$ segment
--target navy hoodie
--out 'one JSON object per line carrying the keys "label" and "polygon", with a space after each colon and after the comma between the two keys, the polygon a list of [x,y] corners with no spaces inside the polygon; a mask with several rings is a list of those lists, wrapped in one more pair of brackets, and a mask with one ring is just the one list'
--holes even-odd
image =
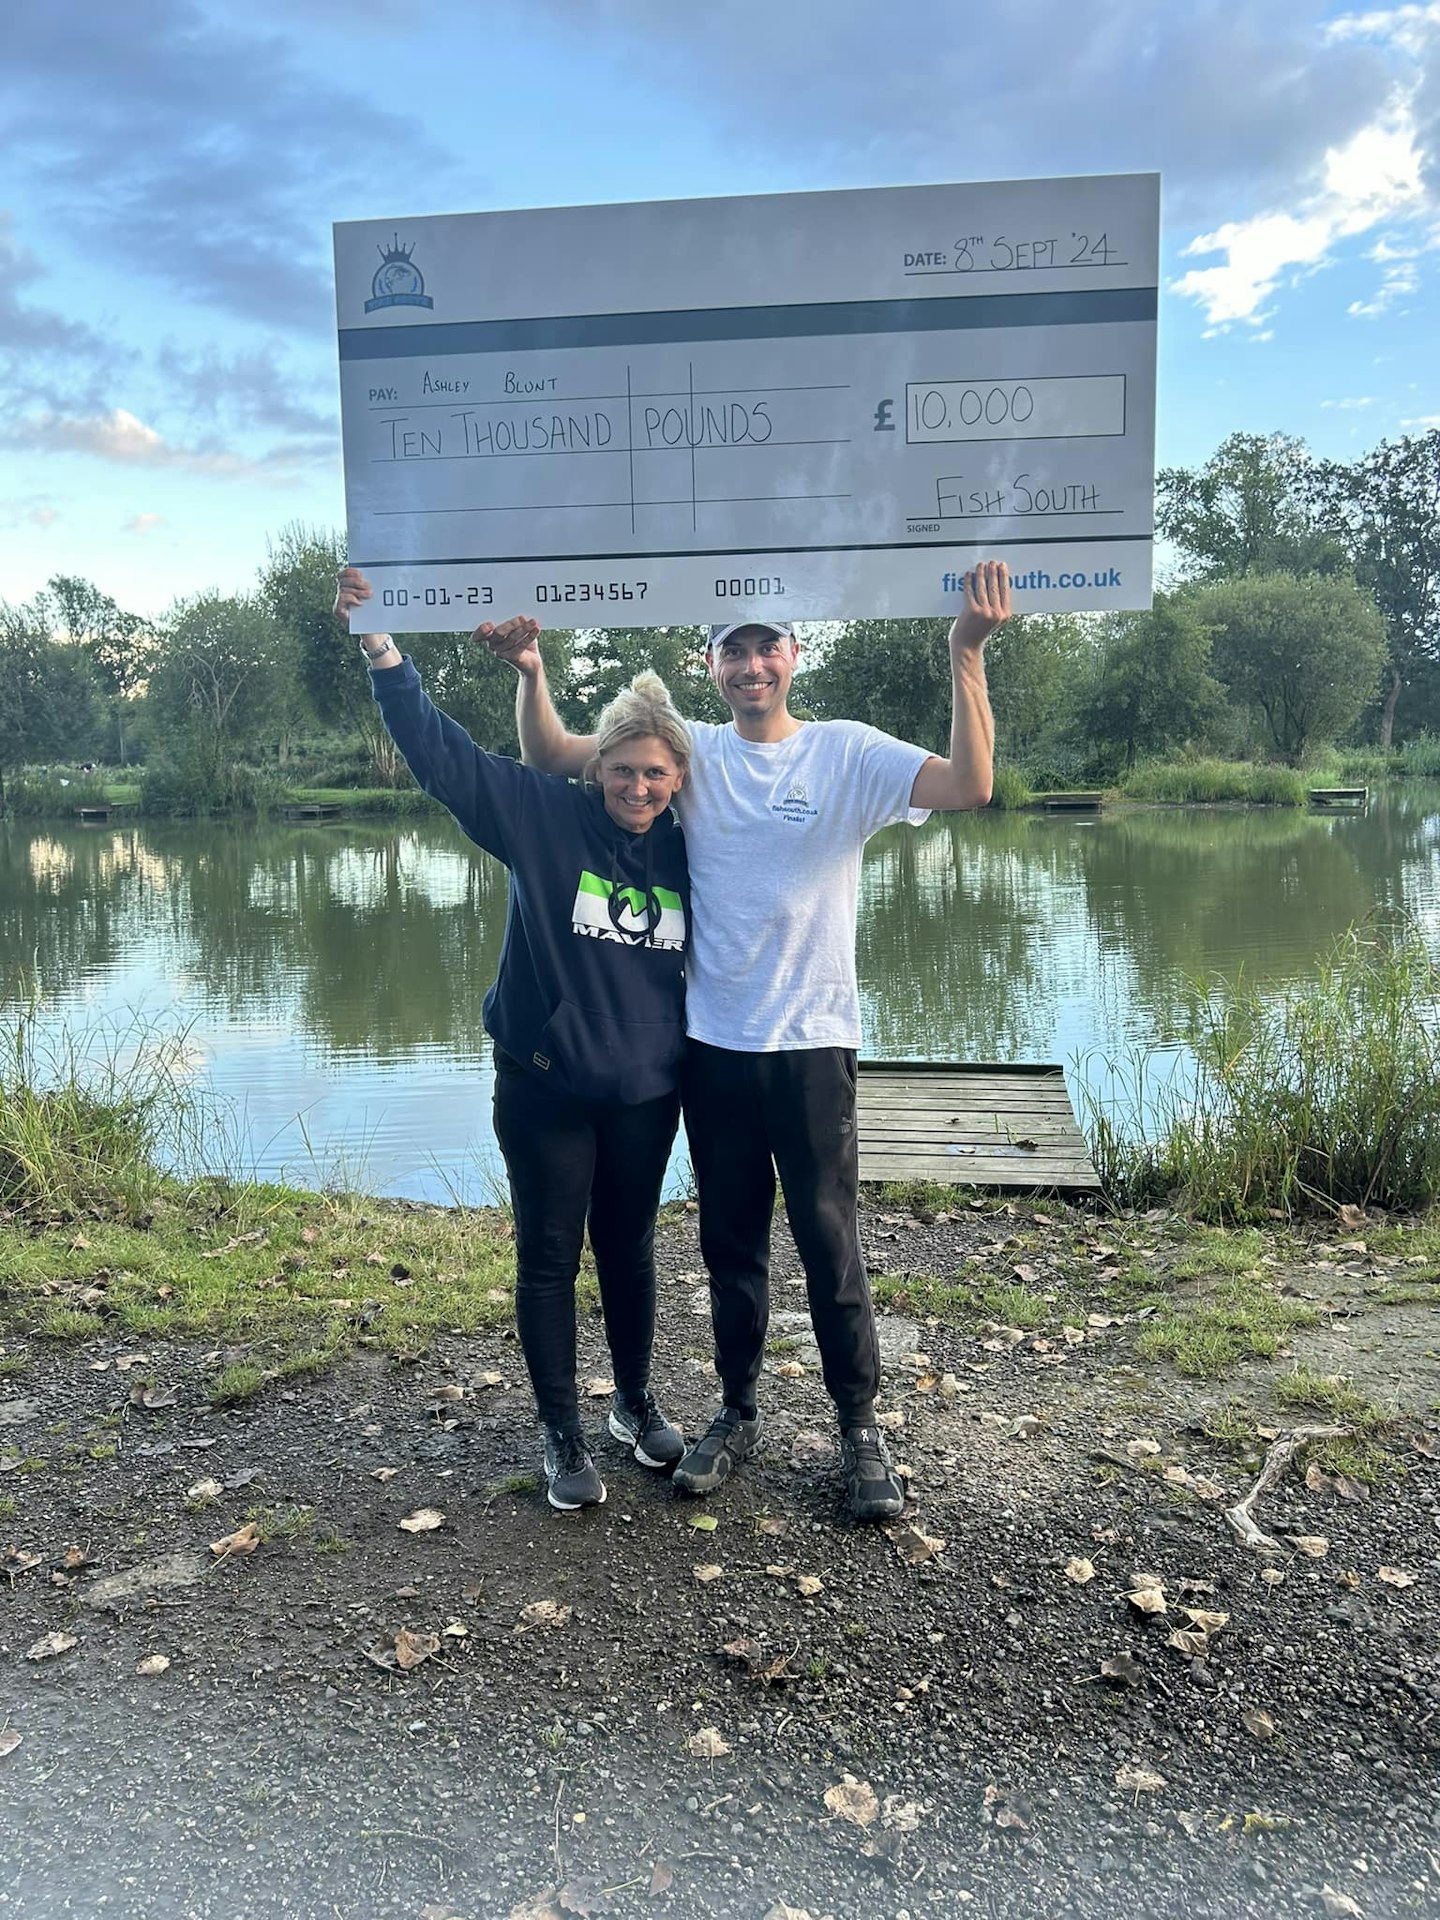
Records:
{"label": "navy hoodie", "polygon": [[499,973],[484,1002],[483,1021],[492,1038],[514,1058],[560,1090],[585,1101],[633,1104],[659,1097],[676,1087],[683,1044],[684,951],[690,901],[683,835],[673,812],[658,816],[644,834],[633,834],[612,821],[598,792],[479,749],[458,723],[433,706],[408,655],[399,667],[372,672],[372,688],[387,728],[420,786],[449,809],[464,832],[511,870],[510,892]]}

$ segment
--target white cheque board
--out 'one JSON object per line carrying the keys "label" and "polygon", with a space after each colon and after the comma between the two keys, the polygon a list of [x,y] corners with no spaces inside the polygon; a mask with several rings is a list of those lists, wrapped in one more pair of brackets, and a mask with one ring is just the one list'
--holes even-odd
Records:
{"label": "white cheque board", "polygon": [[1134,175],[598,206],[348,223],[334,229],[349,552],[376,584],[376,602],[355,620],[415,632],[526,612],[553,626],[644,626],[784,615],[794,618],[925,616],[959,607],[964,569],[981,555],[1008,560],[1022,611],[1136,608],[1151,603],[1159,176]]}

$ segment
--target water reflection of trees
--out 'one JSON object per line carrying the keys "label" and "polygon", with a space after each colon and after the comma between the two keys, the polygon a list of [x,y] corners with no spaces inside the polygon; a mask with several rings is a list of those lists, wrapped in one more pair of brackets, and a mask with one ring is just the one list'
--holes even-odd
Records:
{"label": "water reflection of trees", "polygon": [[863,872],[858,952],[867,1051],[889,1057],[1031,1058],[1056,1030],[1058,1007],[1077,998],[1101,1007],[1100,1031],[1174,1038],[1187,983],[1208,971],[1246,972],[1275,983],[1304,976],[1341,930],[1376,909],[1436,913],[1435,844],[1439,795],[1400,791],[1358,818],[1263,810],[1138,810],[1082,820],[1033,814],[951,816],[915,833],[895,828],[871,844]]}
{"label": "water reflection of trees", "polygon": [[163,827],[102,835],[9,836],[0,843],[0,973],[8,991],[32,964],[44,992],[57,995],[132,958],[193,1002],[193,987],[234,1023],[290,1023],[327,1048],[385,1059],[430,1046],[476,1053],[482,1044],[481,1003],[497,964],[507,895],[504,871],[445,822],[403,828]]}

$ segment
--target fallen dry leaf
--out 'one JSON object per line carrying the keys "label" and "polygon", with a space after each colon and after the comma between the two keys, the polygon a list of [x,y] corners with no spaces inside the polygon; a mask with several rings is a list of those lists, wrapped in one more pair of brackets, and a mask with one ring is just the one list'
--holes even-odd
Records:
{"label": "fallen dry leaf", "polygon": [[237,1554],[250,1554],[261,1544],[257,1526],[253,1523],[248,1523],[231,1534],[211,1543],[210,1551],[222,1558]]}
{"label": "fallen dry leaf", "polygon": [[797,1590],[803,1597],[813,1597],[819,1594],[823,1589],[823,1582],[819,1577],[811,1575],[799,1575],[796,1581]]}
{"label": "fallen dry leaf", "polygon": [[219,1497],[223,1490],[219,1481],[207,1477],[193,1484],[187,1491],[187,1499],[213,1500]]}
{"label": "fallen dry leaf", "polygon": [[466,1395],[464,1387],[456,1383],[444,1383],[430,1389],[429,1397],[438,1402],[455,1402],[462,1401]]}
{"label": "fallen dry leaf", "polygon": [[868,1828],[880,1814],[879,1801],[872,1787],[867,1783],[846,1772],[841,1783],[832,1786],[824,1792],[824,1804],[834,1816],[863,1828]]}
{"label": "fallen dry leaf", "polygon": [[371,1470],[371,1476],[382,1482],[387,1482],[395,1477],[401,1469],[393,1467],[383,1466]]}
{"label": "fallen dry leaf", "polygon": [[204,1259],[213,1259],[221,1257],[247,1244],[262,1244],[268,1240],[268,1229],[257,1229],[231,1238],[224,1246],[201,1252],[200,1257]]}
{"label": "fallen dry leaf", "polygon": [[1297,1552],[1308,1558],[1317,1559],[1324,1557],[1329,1552],[1329,1541],[1326,1536],[1288,1536],[1289,1544],[1295,1548]]}
{"label": "fallen dry leaf", "polygon": [[597,1376],[586,1380],[584,1389],[587,1396],[594,1398],[608,1397],[614,1394],[616,1390],[615,1381],[611,1378]]}
{"label": "fallen dry leaf", "polygon": [[1275,1722],[1269,1714],[1261,1709],[1252,1707],[1245,1710],[1241,1715],[1242,1724],[1253,1737],[1266,1740],[1274,1737],[1277,1730]]}
{"label": "fallen dry leaf", "polygon": [[1163,1790],[1167,1783],[1163,1777],[1156,1772],[1147,1768],[1125,1765],[1118,1769],[1114,1777],[1116,1785],[1125,1791],[1132,1791],[1137,1797],[1142,1792],[1157,1792]]}
{"label": "fallen dry leaf", "polygon": [[23,1736],[17,1731],[10,1729],[0,1732],[0,1758],[6,1757],[13,1752],[22,1744]]}
{"label": "fallen dry leaf", "polygon": [[1162,1588],[1157,1584],[1145,1584],[1134,1587],[1127,1595],[1128,1603],[1137,1610],[1147,1615],[1165,1615],[1169,1611]]}
{"label": "fallen dry leaf", "polygon": [[884,1431],[901,1431],[905,1425],[905,1416],[903,1411],[896,1409],[878,1413],[875,1417],[875,1424]]}
{"label": "fallen dry leaf", "polygon": [[703,1727],[687,1739],[686,1750],[694,1757],[714,1759],[729,1755],[733,1750],[715,1727]]}
{"label": "fallen dry leaf", "polygon": [[77,1636],[53,1630],[34,1642],[27,1650],[24,1657],[34,1662],[58,1656],[78,1644]]}
{"label": "fallen dry leaf", "polygon": [[398,1521],[399,1528],[413,1534],[435,1530],[444,1525],[445,1517],[443,1511],[430,1507],[420,1507]]}
{"label": "fallen dry leaf", "polygon": [[135,1667],[135,1674],[148,1677],[158,1675],[166,1671],[171,1664],[170,1658],[162,1654],[154,1654],[141,1659]]}
{"label": "fallen dry leaf", "polygon": [[395,1639],[396,1666],[403,1671],[408,1671],[436,1654],[440,1647],[440,1637],[432,1633],[423,1633],[407,1628],[401,1628],[397,1633]]}
{"label": "fallen dry leaf", "polygon": [[804,1377],[805,1369],[799,1362],[787,1361],[776,1367],[775,1372],[778,1377],[792,1380]]}
{"label": "fallen dry leaf", "polygon": [[981,1814],[987,1822],[1003,1829],[1025,1832],[1030,1832],[1034,1821],[1034,1813],[1029,1801],[1022,1796],[989,1783],[984,1790]]}
{"label": "fallen dry leaf", "polygon": [[1191,1658],[1204,1658],[1208,1652],[1209,1637],[1205,1632],[1196,1630],[1176,1629],[1167,1636],[1166,1644]]}
{"label": "fallen dry leaf", "polygon": [[150,1387],[137,1383],[131,1390],[129,1396],[130,1404],[142,1407],[146,1410],[163,1410],[173,1407],[179,1403],[180,1396],[177,1387]]}
{"label": "fallen dry leaf", "polygon": [[1132,1654],[1123,1653],[1102,1660],[1099,1669],[1100,1677],[1112,1683],[1127,1685],[1139,1685],[1143,1678],[1143,1668]]}
{"label": "fallen dry leaf", "polygon": [[1407,1588],[1415,1584],[1419,1577],[1417,1573],[1406,1569],[1388,1566],[1382,1566],[1377,1569],[1377,1578],[1382,1582],[1396,1589]]}
{"label": "fallen dry leaf", "polygon": [[1161,1449],[1159,1444],[1149,1438],[1136,1438],[1127,1443],[1125,1449],[1127,1455],[1133,1459],[1142,1459],[1160,1455]]}
{"label": "fallen dry leaf", "polygon": [[1347,1228],[1355,1228],[1365,1224],[1367,1217],[1364,1208],[1346,1202],[1337,1209],[1337,1217],[1341,1225]]}
{"label": "fallen dry leaf", "polygon": [[504,1376],[499,1372],[492,1370],[486,1370],[474,1376],[472,1384],[478,1387],[489,1388],[496,1388],[505,1385]]}
{"label": "fallen dry leaf", "polygon": [[722,1577],[724,1570],[721,1565],[713,1563],[705,1563],[693,1566],[692,1573],[697,1582],[704,1584],[708,1584]]}
{"label": "fallen dry leaf", "polygon": [[562,1606],[549,1599],[542,1599],[531,1603],[520,1611],[514,1630],[518,1632],[537,1627],[560,1628],[570,1619],[572,1608],[568,1605]]}
{"label": "fallen dry leaf", "polygon": [[1217,1633],[1227,1625],[1230,1617],[1227,1612],[1218,1612],[1185,1607],[1180,1610],[1186,1614],[1194,1628],[1203,1633],[1210,1635]]}
{"label": "fallen dry leaf", "polygon": [[886,1797],[881,1812],[882,1825],[889,1831],[903,1834],[918,1832],[923,1814],[929,1809],[921,1803],[904,1800],[898,1795],[893,1794]]}
{"label": "fallen dry leaf", "polygon": [[1284,1583],[1286,1576],[1283,1569],[1268,1567],[1261,1570],[1260,1577],[1263,1583],[1268,1586],[1274,1588]]}
{"label": "fallen dry leaf", "polygon": [[756,1534],[763,1537],[779,1537],[784,1535],[788,1527],[788,1521],[782,1518],[765,1516],[758,1519],[755,1528]]}
{"label": "fallen dry leaf", "polygon": [[692,1530],[710,1533],[718,1530],[719,1522],[715,1516],[707,1514],[697,1514],[689,1517],[688,1524]]}
{"label": "fallen dry leaf", "polygon": [[1077,1585],[1085,1585],[1095,1576],[1095,1568],[1090,1560],[1079,1557],[1072,1557],[1068,1562],[1065,1569],[1065,1577]]}
{"label": "fallen dry leaf", "polygon": [[922,1564],[945,1550],[946,1540],[942,1537],[930,1535],[920,1526],[913,1523],[885,1527],[886,1535],[894,1545],[900,1557],[910,1565]]}
{"label": "fallen dry leaf", "polygon": [[1016,1438],[1029,1438],[1039,1431],[1042,1424],[1040,1417],[1032,1415],[1020,1415],[1013,1420],[1007,1437]]}
{"label": "fallen dry leaf", "polygon": [[673,1870],[663,1861],[654,1862],[648,1891],[651,1897],[656,1897],[668,1891],[673,1884],[674,1877]]}
{"label": "fallen dry leaf", "polygon": [[1327,1884],[1322,1887],[1321,1897],[1325,1913],[1334,1920],[1355,1920],[1363,1915],[1363,1911],[1353,1898],[1332,1888]]}

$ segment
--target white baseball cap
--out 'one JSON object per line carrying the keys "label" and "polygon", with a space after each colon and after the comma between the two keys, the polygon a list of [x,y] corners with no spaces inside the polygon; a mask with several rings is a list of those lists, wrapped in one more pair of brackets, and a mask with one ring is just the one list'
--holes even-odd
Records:
{"label": "white baseball cap", "polygon": [[746,619],[727,624],[710,625],[707,646],[713,648],[735,633],[755,626],[784,638],[794,639],[793,623],[786,621],[774,621],[754,619]]}

